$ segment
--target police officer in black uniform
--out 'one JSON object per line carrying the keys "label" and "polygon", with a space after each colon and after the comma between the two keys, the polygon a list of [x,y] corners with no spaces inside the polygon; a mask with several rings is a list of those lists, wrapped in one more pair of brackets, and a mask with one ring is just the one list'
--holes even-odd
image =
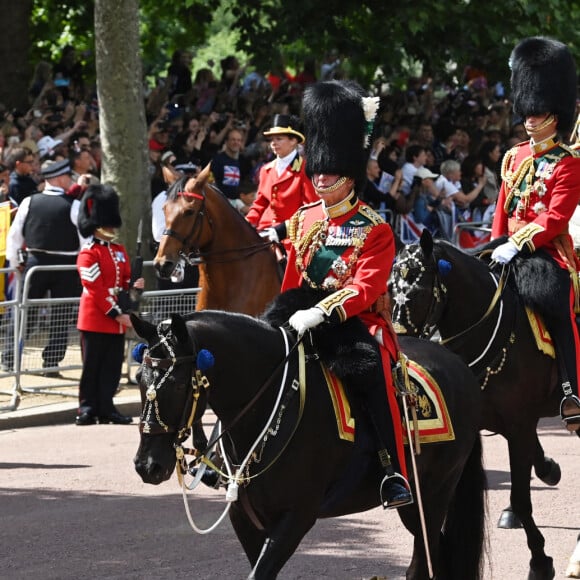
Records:
{"label": "police officer in black uniform", "polygon": [[[19,207],[9,231],[7,241],[7,257],[12,265],[17,265],[18,269],[26,275],[33,266],[57,265],[75,265],[82,240],[79,235],[76,224],[80,202],[66,193],[73,183],[69,160],[45,162],[41,170],[45,183],[43,191],[24,199]],[[58,365],[64,358],[68,341],[68,327],[73,317],[71,304],[52,304],[50,310],[49,340],[42,353],[44,376],[59,377]],[[80,296],[81,288],[76,268],[69,271],[57,270],[34,273],[30,282],[28,298],[34,299],[43,298],[49,290],[51,298],[64,298]],[[30,316],[28,328],[34,326],[36,316]],[[26,248],[27,259],[23,258],[22,248]]]}

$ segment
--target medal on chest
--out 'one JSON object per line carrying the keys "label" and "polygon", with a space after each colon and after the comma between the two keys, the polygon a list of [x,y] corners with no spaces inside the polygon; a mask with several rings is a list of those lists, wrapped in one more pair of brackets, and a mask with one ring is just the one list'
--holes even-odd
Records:
{"label": "medal on chest", "polygon": [[357,260],[371,227],[361,220],[360,224],[351,222],[344,225],[330,225],[327,220],[321,220],[313,224],[296,245],[296,267],[310,287],[334,290],[344,287],[352,278],[353,271]]}

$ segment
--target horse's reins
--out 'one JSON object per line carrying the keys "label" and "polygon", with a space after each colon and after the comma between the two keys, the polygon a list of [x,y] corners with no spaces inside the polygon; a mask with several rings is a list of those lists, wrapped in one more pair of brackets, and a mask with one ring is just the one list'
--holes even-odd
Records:
{"label": "horse's reins", "polygon": [[[209,441],[202,455],[204,457],[206,449],[212,449],[223,436],[229,433],[246,414],[259,400],[263,395],[272,385],[276,376],[284,367],[289,361],[291,356],[295,350],[303,340],[303,336],[298,338],[294,345],[290,348],[285,356],[276,367],[268,378],[252,398],[233,419],[229,426],[213,439]],[[283,328],[279,329],[284,332]]]}
{"label": "horse's reins", "polygon": [[[201,201],[201,206],[196,215],[190,231],[187,236],[183,236],[171,228],[165,228],[162,234],[178,240],[182,245],[184,251],[180,252],[183,258],[191,265],[210,261],[213,263],[227,263],[242,260],[262,251],[269,248],[277,242],[265,241],[252,245],[239,248],[229,248],[204,252],[198,250],[192,253],[191,248],[196,246],[196,241],[201,235],[202,227],[198,224],[202,224],[204,217],[207,219],[208,226],[213,233],[214,226],[211,217],[205,210],[205,203],[206,199],[205,195],[194,192],[189,192],[181,191],[176,194],[179,197],[190,197]],[[213,259],[216,255],[239,254],[231,258],[223,259]],[[197,237],[193,239],[194,233],[197,233]]]}
{"label": "horse's reins", "polygon": [[[194,454],[193,450],[183,449],[180,443],[186,439],[194,419],[197,408],[197,404],[201,391],[199,387],[207,388],[210,384],[206,377],[196,368],[192,376],[193,389],[192,390],[193,402],[191,412],[187,411],[187,403],[179,427],[166,426],[156,410],[155,416],[157,420],[153,425],[158,425],[159,429],[152,428],[149,422],[142,421],[140,425],[140,431],[147,434],[166,433],[176,432],[178,440],[176,446],[176,454],[180,455],[179,459],[183,459],[184,454]],[[295,349],[303,342],[303,335],[292,346],[277,366],[251,399],[234,418],[228,428],[221,431],[220,434],[207,443],[205,450],[198,456],[198,460],[204,457],[208,449],[214,448],[218,441],[230,432],[272,385],[277,375],[289,361]],[[159,345],[163,343],[168,350],[171,356],[163,358],[157,358],[145,355],[142,361],[150,368],[159,368],[166,371],[165,375],[154,389],[148,388],[146,394],[147,402],[150,406],[149,415],[156,401],[155,391],[163,384],[175,365],[187,362],[193,362],[196,356],[195,347],[194,354],[176,357],[165,336],[161,338]]]}
{"label": "horse's reins", "polygon": [[[506,288],[507,274],[509,271],[509,266],[504,265],[500,276],[497,280],[490,270],[490,274],[496,286],[496,289],[485,313],[476,322],[465,329],[454,335],[445,339],[441,339],[439,342],[444,345],[463,336],[476,328],[488,318],[494,310],[498,302],[501,298]],[[503,300],[500,303],[500,314],[498,317],[498,323],[494,332],[494,337],[497,332],[497,329],[501,320],[501,313],[503,310]]]}

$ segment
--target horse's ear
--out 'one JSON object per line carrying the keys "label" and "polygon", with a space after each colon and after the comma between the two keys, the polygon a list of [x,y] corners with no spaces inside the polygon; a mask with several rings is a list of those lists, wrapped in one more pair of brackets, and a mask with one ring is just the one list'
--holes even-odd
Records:
{"label": "horse's ear", "polygon": [[135,314],[130,312],[130,318],[134,329],[138,336],[148,341],[150,341],[157,336],[156,326],[142,319]]}
{"label": "horse's ear", "polygon": [[180,173],[168,166],[163,166],[162,169],[163,178],[166,184],[169,186],[173,185],[180,177]]}
{"label": "horse's ear", "polygon": [[190,339],[185,320],[178,314],[172,312],[171,317],[171,327],[172,331],[178,342],[185,345],[190,341]]}
{"label": "horse's ear", "polygon": [[421,234],[420,242],[420,246],[425,256],[428,257],[432,255],[433,249],[433,239],[431,233],[426,227]]}
{"label": "horse's ear", "polygon": [[195,188],[199,193],[204,188],[210,176],[211,172],[211,163],[208,163],[201,172],[197,175]]}

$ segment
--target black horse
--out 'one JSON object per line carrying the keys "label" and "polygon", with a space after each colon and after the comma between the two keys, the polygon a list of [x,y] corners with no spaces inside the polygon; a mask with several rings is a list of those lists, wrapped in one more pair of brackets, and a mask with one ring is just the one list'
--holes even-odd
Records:
{"label": "black horse", "polygon": [[[305,394],[296,382],[299,349],[286,331],[246,315],[204,310],[190,315],[187,321],[176,315],[156,327],[132,315],[135,331],[148,342],[148,353],[141,368],[141,383],[145,402],[141,422],[141,439],[134,466],[145,483],[158,484],[170,478],[176,464],[176,449],[187,436],[187,424],[200,420],[208,404],[220,420],[227,435],[223,439],[231,463],[239,467],[256,441],[258,445],[243,473],[244,480],[239,483],[238,500],[233,503],[228,515],[251,564],[250,578],[274,579],[317,519],[359,512],[381,505],[378,490],[380,469],[369,446],[365,448],[365,421],[357,419],[355,443],[338,438],[336,416],[318,357],[305,349]],[[423,445],[417,460],[433,571],[436,578],[471,580],[481,579],[485,505],[485,476],[479,432],[480,393],[473,373],[450,351],[429,341],[404,337],[401,348],[436,380],[444,395],[455,434],[455,440]],[[413,556],[406,577],[412,579],[429,578],[418,509],[415,504],[398,510],[404,525],[414,536]],[[288,382],[295,386],[281,389],[284,359],[288,359]],[[273,414],[276,398],[281,396],[283,405]],[[201,391],[194,413],[192,409],[195,391]],[[266,436],[262,434],[274,414]]]}
{"label": "black horse", "polygon": [[517,293],[507,281],[506,273],[492,272],[485,261],[462,251],[447,242],[432,239],[430,233],[424,233],[419,243],[410,245],[397,256],[390,282],[390,290],[393,303],[393,322],[398,333],[426,337],[438,328],[443,343],[465,361],[478,377],[483,394],[483,407],[481,427],[504,436],[508,444],[511,475],[511,507],[524,528],[531,554],[529,579],[552,579],[555,573],[552,560],[544,551],[545,540],[533,519],[530,486],[532,464],[539,478],[554,486],[560,479],[560,468],[552,459],[545,457],[537,436],[537,426],[539,418],[557,416],[562,395],[557,383],[557,370],[555,360],[538,350],[526,312]]}

